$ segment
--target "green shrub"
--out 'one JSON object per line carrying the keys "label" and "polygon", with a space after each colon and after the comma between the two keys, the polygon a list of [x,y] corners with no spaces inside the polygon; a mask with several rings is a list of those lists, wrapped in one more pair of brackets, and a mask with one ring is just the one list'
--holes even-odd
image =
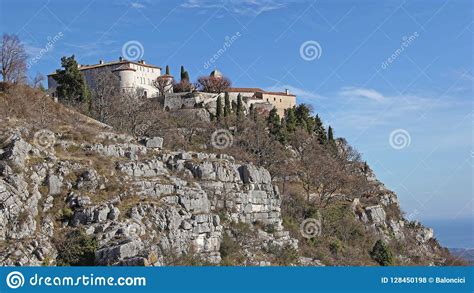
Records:
{"label": "green shrub", "polygon": [[299,254],[298,251],[291,247],[290,246],[280,247],[274,246],[269,252],[274,255],[274,259],[273,263],[278,264],[276,265],[286,266],[293,265],[298,263]]}
{"label": "green shrub", "polygon": [[220,247],[220,252],[222,260],[221,261],[221,265],[226,266],[231,266],[240,265],[244,261],[244,257],[241,253],[241,246],[231,237],[224,233],[223,238]]}
{"label": "green shrub", "polygon": [[383,241],[379,240],[378,239],[370,253],[371,258],[374,260],[382,266],[388,266],[393,264],[393,258],[392,254],[390,250]]}
{"label": "green shrub", "polygon": [[335,241],[336,242],[331,242],[329,245],[329,249],[331,253],[335,256],[337,256],[341,249],[341,247],[340,243]]}
{"label": "green shrub", "polygon": [[94,265],[95,253],[97,249],[97,241],[92,237],[86,234],[83,229],[74,229],[76,230],[71,230],[58,236],[53,242],[58,252],[57,261],[57,266],[90,266]]}

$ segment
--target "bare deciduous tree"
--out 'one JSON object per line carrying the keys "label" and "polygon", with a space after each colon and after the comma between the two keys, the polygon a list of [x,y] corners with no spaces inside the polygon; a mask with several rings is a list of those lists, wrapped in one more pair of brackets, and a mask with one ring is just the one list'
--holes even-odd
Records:
{"label": "bare deciduous tree", "polygon": [[94,118],[104,123],[109,123],[113,115],[113,104],[120,100],[120,95],[119,82],[118,78],[114,73],[110,72],[101,72],[100,74],[96,73],[93,77],[94,83],[91,87],[91,106],[92,114]]}
{"label": "bare deciduous tree", "polygon": [[345,162],[334,157],[320,144],[315,136],[309,135],[302,129],[298,129],[292,136],[290,140],[296,155],[295,156],[297,163],[297,174],[302,183],[303,187],[306,192],[308,202],[312,190],[319,196],[319,204],[324,207],[329,203],[334,195],[339,192],[343,192],[348,185],[350,179],[345,171]]}
{"label": "bare deciduous tree", "polygon": [[34,88],[38,88],[42,86],[42,83],[45,79],[44,75],[40,74],[42,73],[37,73],[35,77],[34,77],[32,81],[32,85]]}
{"label": "bare deciduous tree", "polygon": [[203,91],[204,92],[215,93],[219,94],[223,92],[231,86],[231,81],[224,77],[203,76],[205,77],[200,77],[198,80],[198,84],[199,90]]}
{"label": "bare deciduous tree", "polygon": [[187,80],[185,79],[184,79],[177,83],[175,82],[173,85],[173,91],[176,93],[186,92],[190,92],[194,90],[195,86]]}
{"label": "bare deciduous tree", "polygon": [[26,62],[28,57],[26,53],[23,45],[20,41],[18,37],[15,35],[4,34],[2,40],[0,52],[1,73],[4,82],[16,83],[20,83],[25,81],[26,76],[27,66]]}
{"label": "bare deciduous tree", "polygon": [[173,77],[169,76],[160,76],[155,80],[153,82],[153,86],[157,89],[159,93],[158,93],[161,98],[164,97],[167,92],[169,92],[173,85],[174,81]]}

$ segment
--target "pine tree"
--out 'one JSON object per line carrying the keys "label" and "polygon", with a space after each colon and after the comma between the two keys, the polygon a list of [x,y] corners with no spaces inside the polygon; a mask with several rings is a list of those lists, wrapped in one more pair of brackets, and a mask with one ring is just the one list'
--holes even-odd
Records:
{"label": "pine tree", "polygon": [[224,98],[224,117],[226,117],[230,116],[231,112],[231,108],[229,96],[228,92],[226,92]]}
{"label": "pine tree", "polygon": [[390,250],[382,240],[377,240],[373,248],[370,252],[370,256],[378,263],[382,266],[388,266],[393,264],[393,256]]}
{"label": "pine tree", "polygon": [[185,81],[190,82],[190,79],[188,71],[185,71],[184,74],[184,80],[187,80]]}
{"label": "pine tree", "polygon": [[243,107],[241,94],[239,93],[237,97],[237,105],[236,114],[239,119],[242,116],[243,112]]}
{"label": "pine tree", "polygon": [[56,81],[58,85],[56,90],[58,95],[58,99],[70,102],[78,102],[90,104],[90,93],[83,75],[78,68],[78,64],[75,59],[74,54],[70,57],[61,57],[61,66],[65,69],[60,69],[56,70],[56,75],[53,75],[53,77]]}
{"label": "pine tree", "polygon": [[216,117],[218,122],[220,122],[222,117],[222,112],[223,110],[221,97],[219,95],[217,99],[216,112]]}
{"label": "pine tree", "polygon": [[294,107],[286,110],[286,115],[285,117],[287,130],[289,133],[293,133],[296,129],[297,125],[297,120],[295,112],[295,108]]}
{"label": "pine tree", "polygon": [[316,115],[313,120],[314,120],[314,131],[318,139],[319,143],[323,145],[327,143],[327,138],[326,131],[320,118],[319,115]]}
{"label": "pine tree", "polygon": [[277,109],[274,107],[269,113],[268,117],[267,118],[267,124],[269,128],[270,134],[275,135],[273,136],[278,136],[278,135],[280,131],[280,118],[277,112]]}
{"label": "pine tree", "polygon": [[166,72],[165,70],[166,74],[166,75],[170,75],[170,69],[168,64],[166,67]]}

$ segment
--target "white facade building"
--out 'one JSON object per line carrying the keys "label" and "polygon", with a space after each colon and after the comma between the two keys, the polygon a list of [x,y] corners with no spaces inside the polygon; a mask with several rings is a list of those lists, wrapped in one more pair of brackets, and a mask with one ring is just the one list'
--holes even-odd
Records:
{"label": "white facade building", "polygon": [[[105,63],[101,59],[98,65],[80,65],[79,69],[83,74],[89,87],[94,87],[96,75],[106,71],[114,73],[119,79],[120,88],[122,91],[135,89],[139,88],[143,89],[145,97],[156,97],[158,94],[158,89],[153,86],[153,81],[157,79],[161,74],[161,68],[157,66],[146,64],[144,60],[136,62],[126,60],[120,57],[118,61],[114,61]],[[53,77],[57,73],[48,74],[48,88],[52,93],[53,97],[57,97],[55,91],[57,84]]]}

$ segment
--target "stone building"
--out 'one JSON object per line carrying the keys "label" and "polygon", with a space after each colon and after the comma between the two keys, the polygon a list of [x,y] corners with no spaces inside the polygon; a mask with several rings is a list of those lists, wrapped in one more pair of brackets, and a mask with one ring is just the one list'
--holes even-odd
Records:
{"label": "stone building", "polygon": [[[249,108],[253,104],[257,108],[263,109],[266,113],[268,109],[276,108],[278,113],[280,117],[283,117],[286,109],[296,106],[296,96],[289,93],[289,89],[284,92],[268,92],[260,88],[230,88],[225,91],[229,94],[229,100],[236,103],[239,93],[243,100]],[[218,78],[223,77],[222,73],[216,69],[210,73],[210,76]],[[271,106],[267,105],[270,104]]]}
{"label": "stone building", "polygon": [[[153,81],[161,76],[161,67],[156,66],[154,65],[146,64],[144,60],[141,60],[137,62],[126,60],[121,57],[117,61],[105,62],[101,59],[98,64],[92,65],[80,65],[79,68],[83,74],[89,87],[93,88],[95,84],[95,78],[97,75],[107,71],[115,74],[119,80],[119,86],[122,91],[131,90],[139,88],[143,89],[145,97],[155,97],[159,94],[157,88],[153,86]],[[54,97],[57,95],[55,91],[57,84],[53,77],[56,73],[48,74],[48,87]]]}
{"label": "stone building", "polygon": [[253,104],[258,107],[264,107],[264,104],[270,104],[277,109],[277,111],[280,117],[283,117],[286,109],[296,106],[296,96],[292,94],[291,95],[287,89],[285,92],[268,92],[262,89],[258,88],[228,88],[227,91],[231,100],[236,100],[239,94],[246,102],[249,106]]}

